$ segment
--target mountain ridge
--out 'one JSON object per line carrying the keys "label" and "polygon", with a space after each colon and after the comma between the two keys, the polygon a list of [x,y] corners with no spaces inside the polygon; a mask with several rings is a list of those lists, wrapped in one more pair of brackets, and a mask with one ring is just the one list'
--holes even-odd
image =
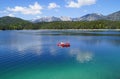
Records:
{"label": "mountain ridge", "polygon": [[89,21],[104,20],[119,21],[120,21],[120,11],[118,11],[107,15],[106,16],[98,13],[92,13],[84,15],[84,16],[73,18],[65,16],[55,17],[56,16],[44,17],[33,19],[28,21],[20,18],[7,16],[0,17],[0,21],[2,24],[3,21],[7,21],[9,23],[18,22],[19,21],[23,21],[35,23],[42,22],[47,22],[62,21]]}
{"label": "mountain ridge", "polygon": [[[120,20],[120,11],[118,11],[107,15],[106,16],[99,13],[93,13],[84,15],[84,16],[73,18],[65,16],[57,17],[53,16],[51,17],[42,17],[38,19],[33,19],[35,20],[31,22],[35,23],[33,22],[37,23],[35,22],[46,22],[59,21],[89,21],[102,20],[109,20],[116,21]],[[62,17],[62,18],[61,19],[61,17]]]}

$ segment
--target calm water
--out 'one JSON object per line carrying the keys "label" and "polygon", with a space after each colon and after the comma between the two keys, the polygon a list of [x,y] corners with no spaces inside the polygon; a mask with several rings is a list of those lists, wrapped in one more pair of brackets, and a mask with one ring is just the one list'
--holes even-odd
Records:
{"label": "calm water", "polygon": [[[0,79],[120,79],[120,32],[116,31],[106,31],[102,32],[100,31],[73,31],[75,30],[69,31],[57,31],[37,30],[39,31],[30,30],[28,31],[24,30],[22,31],[0,31]],[[69,42],[71,43],[71,47],[67,48],[61,48],[56,46],[56,44],[61,41]]]}

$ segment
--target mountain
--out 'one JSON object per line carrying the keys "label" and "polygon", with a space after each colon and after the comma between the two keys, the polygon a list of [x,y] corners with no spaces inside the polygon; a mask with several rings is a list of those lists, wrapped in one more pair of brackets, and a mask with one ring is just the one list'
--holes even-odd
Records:
{"label": "mountain", "polygon": [[104,19],[104,16],[102,14],[92,13],[93,14],[88,14],[83,16],[78,19],[80,21],[92,21],[97,20]]}
{"label": "mountain", "polygon": [[38,22],[46,22],[59,21],[91,21],[103,19],[105,17],[101,14],[93,13],[92,14],[88,14],[84,16],[75,18],[67,17],[68,16],[55,17],[54,16],[50,17],[42,17],[38,19],[34,19],[31,21],[35,23]]}
{"label": "mountain", "polygon": [[57,21],[61,21],[60,18],[58,18],[53,16],[51,17],[42,17],[38,19],[34,19],[31,21],[35,23],[40,22],[48,22]]}
{"label": "mountain", "polygon": [[61,16],[60,19],[62,21],[72,21],[72,18],[71,17]]}
{"label": "mountain", "polygon": [[64,16],[59,17],[55,17],[54,16],[50,17],[43,17],[35,19],[34,19],[31,21],[35,23],[38,22],[47,22],[60,21],[72,21],[72,18]]}
{"label": "mountain", "polygon": [[120,11],[116,12],[115,12],[111,14],[110,14],[107,16],[106,17],[107,20],[111,20],[116,21],[120,20]]}
{"label": "mountain", "polygon": [[58,17],[53,17],[55,16],[49,17],[40,17],[42,18],[32,20],[32,22],[36,22],[34,23],[39,22],[46,22],[59,21],[89,21],[102,20],[111,20],[116,21],[120,20],[120,11],[116,12],[115,12],[106,16],[105,16],[101,14],[95,13],[87,14],[81,17],[73,18],[64,16]]}

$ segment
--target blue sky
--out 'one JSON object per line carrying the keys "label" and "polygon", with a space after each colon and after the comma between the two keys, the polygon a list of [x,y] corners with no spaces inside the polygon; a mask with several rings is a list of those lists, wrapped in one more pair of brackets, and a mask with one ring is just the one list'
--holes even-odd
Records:
{"label": "blue sky", "polygon": [[0,17],[7,16],[17,17],[22,18],[28,20],[35,19],[33,18],[38,18],[46,16],[54,16],[58,17],[63,16],[74,17],[72,18],[76,17],[80,17],[86,14],[91,13],[100,13],[104,15],[108,15],[109,14],[120,10],[120,0],[0,0]]}

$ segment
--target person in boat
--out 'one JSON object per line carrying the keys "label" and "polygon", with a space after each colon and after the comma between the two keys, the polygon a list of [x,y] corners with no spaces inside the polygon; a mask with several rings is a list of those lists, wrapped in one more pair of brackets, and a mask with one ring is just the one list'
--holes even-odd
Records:
{"label": "person in boat", "polygon": [[64,42],[60,42],[60,44],[64,44]]}

